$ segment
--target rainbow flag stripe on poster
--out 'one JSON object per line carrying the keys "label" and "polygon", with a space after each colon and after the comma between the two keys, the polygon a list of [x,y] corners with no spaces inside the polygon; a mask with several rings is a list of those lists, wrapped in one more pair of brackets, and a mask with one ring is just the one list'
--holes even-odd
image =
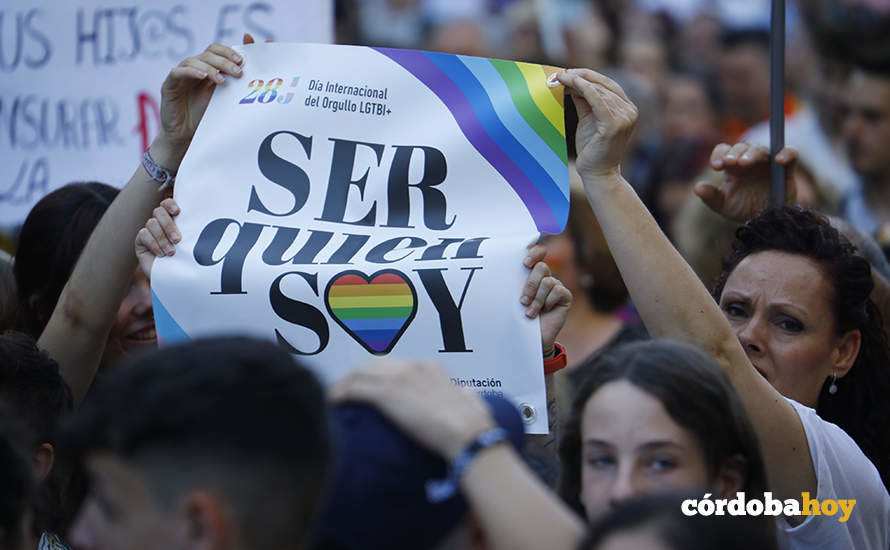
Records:
{"label": "rainbow flag stripe on poster", "polygon": [[361,345],[373,354],[384,354],[390,351],[416,314],[416,293],[409,280],[402,274],[393,270],[376,273],[369,278],[358,272],[346,272],[339,275],[329,284],[326,293],[326,303],[331,317],[356,339]]}
{"label": "rainbow flag stripe on poster", "polygon": [[374,48],[410,72],[436,94],[451,112],[467,140],[494,167],[516,192],[526,206],[540,232],[560,233],[567,222],[569,204],[569,187],[565,133],[563,88],[548,88],[546,79],[560,68],[501,60],[420,51]]}
{"label": "rainbow flag stripe on poster", "polygon": [[153,313],[155,320],[155,324],[159,347],[188,341],[191,339],[185,331],[173,317],[152,288],[151,293],[153,305]]}

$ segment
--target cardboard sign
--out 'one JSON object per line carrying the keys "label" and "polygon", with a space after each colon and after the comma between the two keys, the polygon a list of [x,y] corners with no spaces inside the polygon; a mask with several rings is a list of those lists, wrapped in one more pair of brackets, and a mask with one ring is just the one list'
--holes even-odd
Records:
{"label": "cardboard sign", "polygon": [[97,0],[3,0],[0,8],[0,153],[5,168],[0,175],[0,229],[20,226],[35,203],[46,194],[73,181],[100,181],[120,187],[129,180],[158,129],[161,84],[170,70],[187,57],[201,53],[212,41],[226,44],[241,43],[243,32],[249,32],[261,43],[264,39],[318,42],[331,42],[333,34],[333,2],[329,0],[202,1],[164,0],[111,4]]}
{"label": "cardboard sign", "polygon": [[547,88],[546,79],[558,69],[521,63],[415,51],[302,44],[260,44],[242,47],[245,74],[216,90],[178,174],[175,196],[183,211],[178,221],[183,237],[175,256],[156,260],[152,279],[158,339],[167,343],[209,334],[246,333],[276,341],[315,369],[327,383],[374,357],[392,356],[441,361],[452,374],[454,384],[510,397],[525,411],[530,432],[547,431],[539,321],[527,319],[518,298],[529,271],[522,265],[526,247],[541,231],[559,232],[565,224],[569,208],[562,88]]}

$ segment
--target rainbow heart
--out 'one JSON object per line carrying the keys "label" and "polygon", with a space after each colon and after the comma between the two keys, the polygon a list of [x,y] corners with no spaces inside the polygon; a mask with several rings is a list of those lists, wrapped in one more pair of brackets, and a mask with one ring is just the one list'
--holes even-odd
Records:
{"label": "rainbow heart", "polygon": [[352,270],[339,273],[328,283],[325,293],[325,304],[332,319],[336,322],[362,346],[373,355],[384,355],[390,352],[415,316],[417,308],[416,292],[412,283],[403,273],[390,269],[378,271],[369,277],[361,272]]}

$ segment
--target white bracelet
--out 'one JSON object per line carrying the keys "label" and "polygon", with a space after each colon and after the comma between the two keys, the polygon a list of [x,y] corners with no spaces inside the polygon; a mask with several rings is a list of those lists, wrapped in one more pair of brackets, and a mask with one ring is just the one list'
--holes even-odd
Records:
{"label": "white bracelet", "polygon": [[157,192],[162,192],[173,185],[175,181],[175,175],[173,174],[167,169],[157,164],[151,157],[148,150],[146,150],[143,156],[142,165],[150,176],[153,179],[161,184]]}

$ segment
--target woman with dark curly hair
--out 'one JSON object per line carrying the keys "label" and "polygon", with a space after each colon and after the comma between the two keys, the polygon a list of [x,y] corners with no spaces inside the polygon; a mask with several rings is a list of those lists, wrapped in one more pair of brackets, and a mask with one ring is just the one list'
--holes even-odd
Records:
{"label": "woman with dark curly hair", "polygon": [[[890,399],[890,358],[880,313],[870,298],[874,286],[869,263],[857,253],[853,245],[821,216],[811,211],[790,207],[766,210],[738,229],[731,253],[724,261],[724,268],[714,285],[713,294],[739,338],[753,365],[781,394],[815,410],[822,419],[836,424],[852,437],[877,468],[885,484],[890,483]],[[832,349],[832,342],[838,339],[842,342],[837,352]]]}
{"label": "woman with dark curly hair", "polygon": [[[878,470],[865,453],[871,453],[883,470],[887,426],[877,400],[856,404],[863,412],[853,413],[861,443],[813,411],[827,383],[825,400],[835,397],[842,391],[836,380],[851,375],[862,348],[874,349],[878,356],[864,352],[864,360],[872,363],[860,371],[866,376],[855,383],[873,388],[845,388],[856,399],[888,393],[881,370],[889,368],[877,334],[867,328],[881,325],[868,301],[872,282],[868,263],[860,259],[828,223],[811,214],[792,209],[770,212],[751,222],[740,233],[740,240],[764,245],[743,245],[734,265],[730,262],[718,305],[658,227],[622,174],[619,166],[637,119],[637,110],[617,84],[593,71],[574,69],[556,75],[571,94],[580,118],[577,131],[578,168],[589,200],[643,322],[652,336],[671,338],[693,344],[715,359],[727,374],[747,409],[761,446],[770,489],[780,500],[817,501],[856,499],[855,511],[843,522],[826,514],[786,516],[779,524],[780,536],[789,548],[872,548],[884,550],[890,546],[890,499]],[[757,186],[737,175],[722,188],[695,189],[701,198],[720,213],[739,212],[763,200],[763,193],[744,192]],[[769,165],[757,151],[720,145],[711,156],[713,168],[742,165],[769,175]],[[775,157],[780,164],[793,164],[793,154],[786,149]],[[786,243],[800,241],[798,248]]]}

